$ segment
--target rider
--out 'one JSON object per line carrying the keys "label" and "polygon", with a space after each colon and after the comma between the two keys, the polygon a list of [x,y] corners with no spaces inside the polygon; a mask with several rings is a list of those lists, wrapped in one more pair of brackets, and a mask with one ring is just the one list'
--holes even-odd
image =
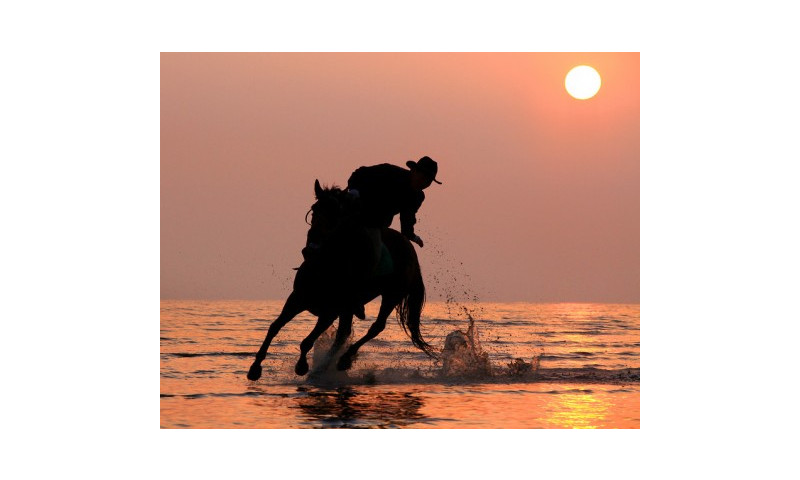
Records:
{"label": "rider", "polygon": [[359,199],[361,206],[361,222],[370,238],[373,270],[379,263],[381,251],[381,229],[390,226],[395,215],[400,214],[401,232],[406,238],[422,247],[424,242],[415,232],[416,214],[425,198],[423,190],[429,187],[432,182],[442,183],[435,178],[438,172],[438,163],[426,155],[416,162],[412,161],[405,162],[409,169],[386,163],[378,165],[361,167],[354,171],[348,181],[348,190],[351,195]]}

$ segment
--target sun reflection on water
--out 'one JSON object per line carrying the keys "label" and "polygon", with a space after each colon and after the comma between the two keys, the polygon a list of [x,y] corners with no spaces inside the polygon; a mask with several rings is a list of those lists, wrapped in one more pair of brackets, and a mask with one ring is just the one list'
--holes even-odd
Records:
{"label": "sun reflection on water", "polygon": [[559,395],[553,395],[548,407],[551,414],[544,420],[558,428],[595,429],[606,422],[606,417],[610,406],[606,400],[586,392],[576,392],[572,393],[563,393]]}

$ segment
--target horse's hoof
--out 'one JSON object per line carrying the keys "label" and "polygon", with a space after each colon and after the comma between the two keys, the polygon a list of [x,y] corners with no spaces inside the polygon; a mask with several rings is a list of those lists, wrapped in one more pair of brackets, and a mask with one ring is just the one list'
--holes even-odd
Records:
{"label": "horse's hoof", "polygon": [[308,372],[309,368],[308,364],[305,358],[300,358],[297,363],[295,369],[295,371],[296,375],[301,376],[305,375]]}
{"label": "horse's hoof", "polygon": [[250,367],[248,374],[247,375],[248,380],[255,381],[259,379],[261,377],[262,373],[262,368],[260,365],[254,364]]}
{"label": "horse's hoof", "polygon": [[348,355],[343,355],[339,360],[337,363],[337,370],[342,371],[348,370],[351,368],[352,364],[352,359],[353,358]]}

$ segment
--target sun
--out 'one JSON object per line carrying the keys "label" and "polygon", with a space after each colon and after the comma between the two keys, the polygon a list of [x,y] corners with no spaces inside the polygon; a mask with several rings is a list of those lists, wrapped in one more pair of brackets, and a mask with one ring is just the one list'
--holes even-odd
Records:
{"label": "sun", "polygon": [[601,78],[598,72],[592,67],[585,65],[581,65],[573,68],[567,73],[565,80],[565,87],[570,95],[577,99],[583,100],[591,98],[599,91],[601,84]]}

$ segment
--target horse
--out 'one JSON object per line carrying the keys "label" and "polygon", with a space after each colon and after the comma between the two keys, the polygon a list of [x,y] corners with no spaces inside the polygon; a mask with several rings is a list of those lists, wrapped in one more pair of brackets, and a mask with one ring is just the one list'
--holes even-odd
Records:
{"label": "horse", "polygon": [[300,376],[305,375],[309,369],[306,357],[317,338],[339,318],[338,330],[330,352],[332,359],[352,333],[352,318],[355,312],[377,297],[382,296],[377,318],[364,336],[350,346],[340,358],[336,366],[338,370],[350,369],[360,347],[383,331],[388,317],[395,308],[398,322],[416,347],[432,358],[437,358],[431,347],[423,338],[420,329],[420,319],[425,300],[425,288],[417,255],[410,241],[398,231],[388,228],[382,229],[382,240],[392,258],[393,270],[385,275],[365,275],[369,262],[369,244],[363,228],[358,225],[358,203],[347,192],[335,186],[323,189],[317,180],[314,185],[315,202],[309,211],[312,215],[306,246],[303,250],[305,260],[297,270],[292,291],[277,318],[271,323],[266,336],[247,374],[247,378],[252,381],[258,380],[262,373],[261,363],[266,357],[270,344],[282,327],[304,310],[318,317],[316,325],[300,345],[301,353],[295,367],[295,373]]}

